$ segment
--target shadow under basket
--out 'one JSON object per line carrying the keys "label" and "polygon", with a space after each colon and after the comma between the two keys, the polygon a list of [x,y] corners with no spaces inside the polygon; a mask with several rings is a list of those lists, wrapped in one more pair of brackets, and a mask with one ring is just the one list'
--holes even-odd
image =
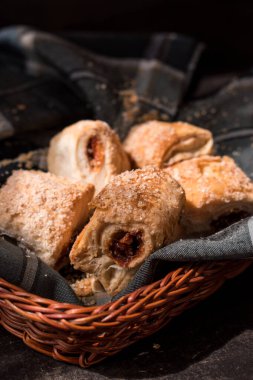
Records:
{"label": "shadow under basket", "polygon": [[0,278],[0,323],[7,330],[23,340],[25,344],[37,351],[61,361],[87,367],[117,353],[125,347],[159,330],[173,318],[212,294],[221,287],[225,280],[236,276],[245,270],[253,261],[218,261],[183,265],[179,268],[168,273],[163,279],[135,291],[114,302],[99,306],[85,307],[56,302],[28,293]]}

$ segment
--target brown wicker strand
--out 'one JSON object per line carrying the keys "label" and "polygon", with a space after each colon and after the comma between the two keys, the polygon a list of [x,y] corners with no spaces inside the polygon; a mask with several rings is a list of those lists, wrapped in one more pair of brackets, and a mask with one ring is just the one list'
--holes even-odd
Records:
{"label": "brown wicker strand", "polygon": [[230,262],[221,261],[191,264],[187,264],[167,274],[163,279],[137,290],[129,295],[124,296],[119,300],[100,306],[86,307],[60,303],[30,294],[0,278],[0,323],[7,330],[23,340],[25,344],[37,351],[61,361],[87,367],[117,353],[125,347],[153,333],[161,328],[173,318],[212,294],[220,288],[226,279],[232,278],[238,275],[250,265],[251,261],[238,261]]}

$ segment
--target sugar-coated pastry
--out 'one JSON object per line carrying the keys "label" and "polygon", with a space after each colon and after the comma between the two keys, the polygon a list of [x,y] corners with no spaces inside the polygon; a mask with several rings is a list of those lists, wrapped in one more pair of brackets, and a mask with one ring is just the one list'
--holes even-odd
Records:
{"label": "sugar-coated pastry", "polygon": [[218,156],[203,156],[174,164],[164,170],[171,174],[181,185],[185,191],[186,199],[186,205],[184,214],[182,217],[182,222],[186,230],[187,235],[206,232],[214,232],[233,223],[245,217],[253,214],[253,183],[246,175],[236,164],[232,158],[226,156],[222,157]]}
{"label": "sugar-coated pastry", "polygon": [[25,246],[35,253],[47,264],[52,267],[55,267],[67,252],[72,238],[84,225],[88,216],[88,204],[93,196],[94,190],[94,186],[91,184],[84,185],[52,174],[38,171],[30,171],[20,170],[14,172],[8,179],[6,184],[0,190],[0,230],[20,240]]}
{"label": "sugar-coated pastry", "polygon": [[95,210],[91,219],[76,240],[70,253],[70,261],[74,268],[94,276],[102,285],[108,294],[113,295],[125,288],[134,275],[136,271],[146,258],[157,249],[176,240],[179,233],[179,220],[185,200],[184,192],[179,184],[166,172],[155,168],[147,167],[147,168],[123,173],[113,179],[95,198],[92,202],[92,206]]}
{"label": "sugar-coated pastry", "polygon": [[176,162],[191,158],[205,154],[211,154],[213,146],[213,140],[211,132],[205,129],[200,128],[184,122],[174,122],[172,123],[156,121],[151,121],[136,126],[131,129],[124,142],[124,147],[132,160],[134,166],[140,168],[149,165],[155,166],[159,168],[163,168]]}
{"label": "sugar-coated pastry", "polygon": [[50,172],[58,175],[94,184],[96,192],[97,193],[109,182],[112,177],[130,168],[128,157],[122,147],[119,139],[115,132],[111,129],[107,123],[100,121],[85,120],[87,121],[80,121],[64,129],[51,140],[48,156],[48,167]]}

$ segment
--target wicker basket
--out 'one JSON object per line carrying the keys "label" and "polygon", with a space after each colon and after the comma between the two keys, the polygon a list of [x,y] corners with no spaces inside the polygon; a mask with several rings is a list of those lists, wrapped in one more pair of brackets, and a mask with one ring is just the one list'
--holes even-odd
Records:
{"label": "wicker basket", "polygon": [[35,350],[58,360],[87,367],[117,353],[125,347],[144,337],[150,335],[165,325],[173,318],[213,293],[229,278],[235,277],[250,265],[251,261],[240,261],[228,262],[219,262],[185,265],[171,272],[163,279],[137,290],[129,295],[123,297],[115,302],[101,306],[89,307],[83,307],[60,303],[30,294],[15,286],[5,281],[0,279],[0,323],[7,330],[22,339],[27,345]]}

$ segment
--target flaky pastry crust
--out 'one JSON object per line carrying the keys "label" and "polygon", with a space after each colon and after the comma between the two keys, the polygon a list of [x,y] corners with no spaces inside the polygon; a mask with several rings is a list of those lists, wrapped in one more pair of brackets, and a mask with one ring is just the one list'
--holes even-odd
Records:
{"label": "flaky pastry crust", "polygon": [[179,182],[185,191],[186,197],[186,205],[184,214],[182,220],[188,234],[205,232],[206,231],[213,232],[217,229],[224,227],[237,219],[253,214],[253,186],[252,182],[240,168],[236,164],[232,158],[226,156],[222,157],[218,156],[204,156],[174,164],[165,170],[168,172]]}
{"label": "flaky pastry crust", "polygon": [[140,170],[126,172],[114,178],[95,198],[92,203],[94,214],[75,242],[70,253],[70,261],[75,268],[95,276],[109,294],[113,295],[125,288],[134,275],[136,271],[146,258],[157,249],[177,239],[179,231],[179,220],[185,200],[184,192],[179,184],[166,172],[155,168],[147,168]]}
{"label": "flaky pastry crust", "polygon": [[205,129],[200,128],[190,124],[182,122],[175,122],[171,123],[158,121],[154,120],[143,124],[138,125],[132,128],[124,142],[124,147],[132,160],[134,166],[140,168],[148,165],[152,165],[159,168],[163,168],[180,161],[205,154],[211,154],[213,146],[213,140],[211,132]]}
{"label": "flaky pastry crust", "polygon": [[83,227],[88,217],[88,204],[93,196],[94,190],[94,186],[90,184],[84,185],[49,173],[45,173],[38,171],[30,171],[20,170],[14,172],[8,179],[6,184],[0,190],[0,229],[21,241],[28,248],[39,256],[49,266],[54,267],[62,258],[67,252],[73,235]]}
{"label": "flaky pastry crust", "polygon": [[121,145],[120,141],[115,132],[111,129],[107,123],[97,120],[95,121],[89,120],[80,121],[64,129],[51,140],[48,155],[48,168],[51,173],[62,176],[94,184],[96,192],[97,193],[109,182],[112,177],[130,168],[129,160]]}

